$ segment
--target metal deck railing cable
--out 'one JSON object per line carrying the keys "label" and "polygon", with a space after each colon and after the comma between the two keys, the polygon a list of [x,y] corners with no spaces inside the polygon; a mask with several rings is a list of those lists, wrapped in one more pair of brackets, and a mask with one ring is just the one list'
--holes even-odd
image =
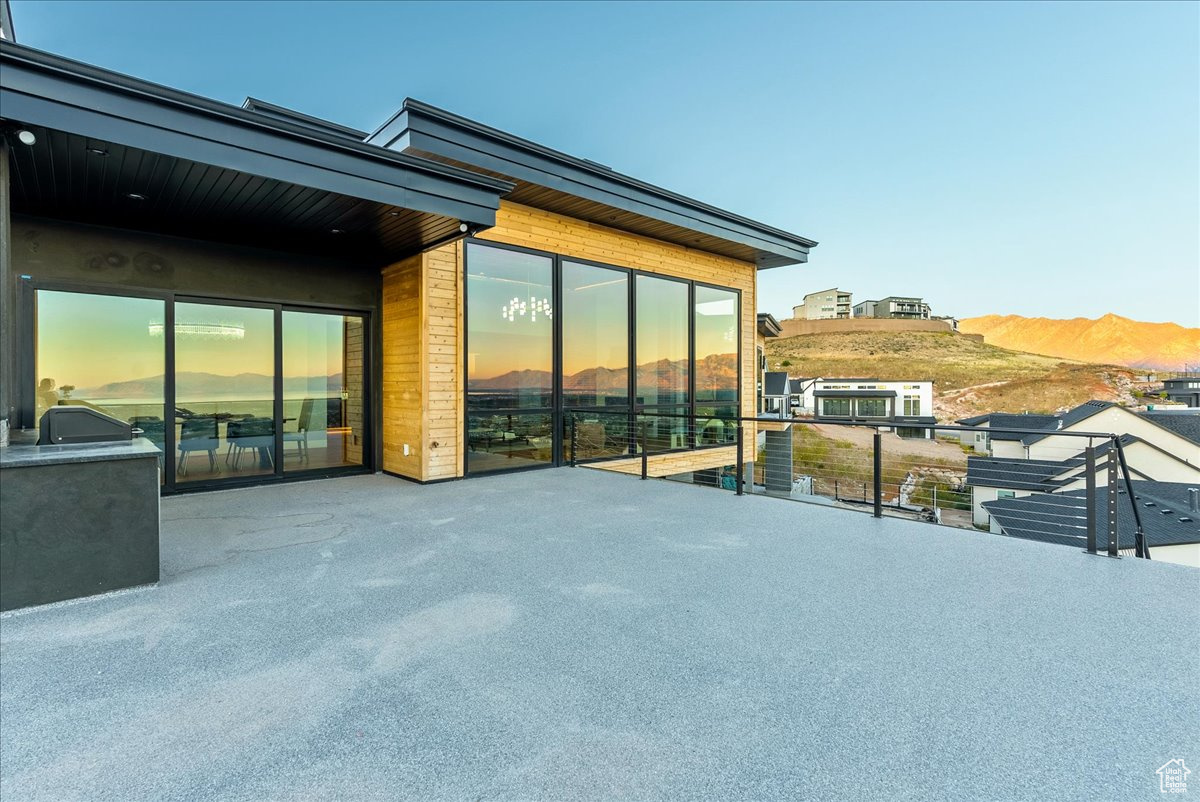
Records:
{"label": "metal deck railing cable", "polygon": [[[803,418],[751,417],[700,411],[569,409],[564,414],[565,451],[569,464],[605,467],[650,478],[666,478],[708,485],[740,495],[749,493],[870,511],[875,517],[896,516],[971,529],[997,529],[985,502],[1000,502],[1004,524],[998,528],[1009,535],[1058,542],[1083,541],[1088,552],[1115,555],[1130,548],[1121,541],[1117,486],[1122,481],[1129,499],[1133,498],[1132,479],[1119,435],[1112,433]],[[1133,503],[1133,552],[1139,557],[1150,558],[1140,514]],[[960,437],[964,433],[986,432],[992,449],[1013,458],[978,453]],[[933,436],[908,440],[891,435],[899,427]],[[977,478],[968,474],[967,456],[979,457]]]}

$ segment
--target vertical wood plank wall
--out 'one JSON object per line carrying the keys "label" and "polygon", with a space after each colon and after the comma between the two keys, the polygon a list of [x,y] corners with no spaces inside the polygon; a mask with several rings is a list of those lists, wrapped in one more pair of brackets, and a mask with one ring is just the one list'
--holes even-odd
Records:
{"label": "vertical wood plank wall", "polygon": [[[383,270],[383,470],[423,481],[462,477],[464,397],[463,354],[463,244],[458,242],[398,263]],[[694,250],[502,200],[495,227],[480,234],[479,239],[504,243],[741,290],[741,333],[742,415],[753,416],[755,408],[756,269],[751,263]],[[747,426],[744,459],[754,459],[754,432]],[[403,443],[410,445],[410,456],[403,456]]]}
{"label": "vertical wood plank wall", "polygon": [[383,359],[382,395],[383,407],[383,471],[422,481],[460,477],[463,406],[461,358],[461,244],[456,243],[437,250],[414,256],[383,269],[383,308],[382,331]]}
{"label": "vertical wood plank wall", "polygon": [[[421,289],[423,255],[417,255],[383,269],[382,330],[382,420],[383,470],[418,480],[424,477],[421,444],[423,440],[422,424],[423,382],[421,343],[422,300]],[[410,456],[403,455],[404,443],[410,446]]]}

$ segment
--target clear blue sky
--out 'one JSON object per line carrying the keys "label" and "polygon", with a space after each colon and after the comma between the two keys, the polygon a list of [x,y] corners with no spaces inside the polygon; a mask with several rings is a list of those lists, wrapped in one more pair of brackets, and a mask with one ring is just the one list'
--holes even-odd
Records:
{"label": "clear blue sky", "polygon": [[860,300],[894,294],[923,294],[938,313],[963,317],[989,313],[1074,317],[1113,312],[1138,319],[1200,325],[1200,3],[654,4],[153,3],[78,3],[13,0],[14,28],[22,43],[228,102],[254,96],[349,125],[371,130],[411,96],[821,242],[809,264],[762,273],[760,309],[783,317],[804,293],[838,285]]}

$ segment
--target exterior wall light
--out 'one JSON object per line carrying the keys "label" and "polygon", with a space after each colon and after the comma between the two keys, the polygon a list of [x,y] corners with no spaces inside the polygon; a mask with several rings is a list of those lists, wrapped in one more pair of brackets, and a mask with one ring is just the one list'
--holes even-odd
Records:
{"label": "exterior wall light", "polygon": [[126,198],[137,201],[141,201],[146,199],[146,196],[139,193],[131,192],[126,194]]}

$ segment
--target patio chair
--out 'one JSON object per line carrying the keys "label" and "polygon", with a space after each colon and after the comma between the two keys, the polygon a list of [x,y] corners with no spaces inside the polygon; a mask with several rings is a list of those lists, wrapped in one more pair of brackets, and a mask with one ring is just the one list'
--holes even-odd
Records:
{"label": "patio chair", "polygon": [[227,425],[227,440],[231,447],[233,469],[238,471],[242,456],[247,449],[256,449],[260,456],[260,467],[269,468],[274,466],[273,450],[275,443],[274,433],[275,429],[273,418],[249,418],[243,420],[229,421]]}
{"label": "patio chair", "polygon": [[297,452],[303,462],[308,462],[309,457],[308,440],[310,431],[312,427],[315,408],[315,399],[307,398],[303,400],[295,432],[284,432],[283,437],[285,445],[289,442],[294,442],[297,446]]}
{"label": "patio chair", "polygon": [[179,454],[177,469],[178,475],[187,475],[187,459],[195,452],[207,452],[209,459],[210,471],[217,472],[216,452],[219,447],[219,439],[216,420],[212,417],[196,417],[187,419],[182,422],[180,437],[177,447]]}

